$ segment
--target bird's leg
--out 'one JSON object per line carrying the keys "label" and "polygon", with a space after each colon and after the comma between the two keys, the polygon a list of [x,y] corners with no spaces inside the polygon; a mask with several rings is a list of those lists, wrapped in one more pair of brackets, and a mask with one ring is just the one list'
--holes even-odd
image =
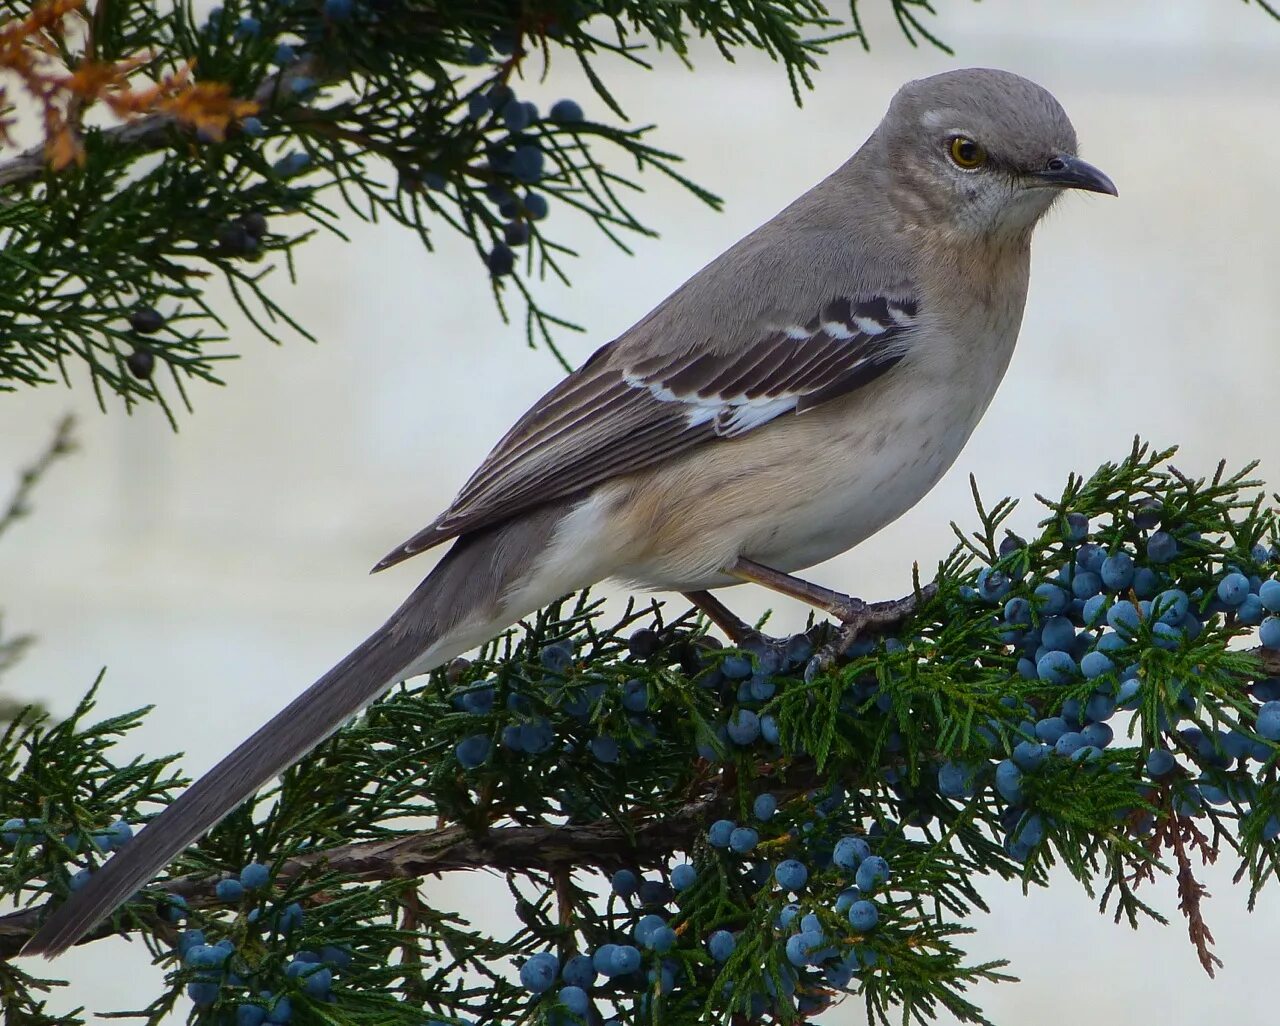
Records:
{"label": "bird's leg", "polygon": [[870,603],[823,587],[744,558],[740,558],[726,571],[731,575],[792,597],[832,615],[842,623],[841,629],[833,641],[824,646],[810,665],[815,671],[832,662],[835,656],[846,651],[866,630],[889,629],[898,625],[917,608],[919,602],[932,596],[936,586],[931,584],[912,594],[899,599]]}
{"label": "bird's leg", "polygon": [[740,557],[727,571],[730,575],[762,586],[791,597],[830,614],[845,624],[862,621],[869,607],[864,601],[820,586],[745,558]]}
{"label": "bird's leg", "polygon": [[740,646],[749,639],[758,636],[758,632],[735,614],[707,590],[684,592],[683,595],[714,624],[721,629],[736,646]]}

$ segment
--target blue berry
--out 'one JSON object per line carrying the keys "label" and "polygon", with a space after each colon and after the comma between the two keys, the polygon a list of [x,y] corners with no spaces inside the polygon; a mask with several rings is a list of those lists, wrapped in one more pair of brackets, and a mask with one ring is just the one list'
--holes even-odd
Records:
{"label": "blue berry", "polygon": [[1074,512],[1067,515],[1067,526],[1066,539],[1072,543],[1080,543],[1088,536],[1089,526],[1088,518],[1083,514]]}
{"label": "blue berry", "polygon": [[848,921],[856,932],[865,933],[875,928],[879,919],[878,909],[873,902],[866,900],[859,900],[852,904],[848,913]]}
{"label": "blue berry", "polygon": [[637,713],[645,711],[649,708],[649,697],[646,683],[638,679],[630,679],[623,684],[622,705],[628,711]]}
{"label": "blue berry", "polygon": [[235,1026],[262,1026],[266,1017],[266,1009],[259,1005],[241,1004],[236,1008]]}
{"label": "blue berry", "polygon": [[1102,589],[1102,580],[1098,574],[1090,571],[1083,571],[1076,574],[1072,582],[1072,592],[1075,597],[1082,600],[1086,600],[1099,594]]}
{"label": "blue berry", "polygon": [[1053,684],[1065,684],[1074,680],[1078,671],[1076,661],[1065,651],[1048,651],[1037,661],[1037,672],[1040,679]]}
{"label": "blue berry", "polygon": [[639,882],[636,875],[632,870],[623,868],[615,872],[611,879],[611,886],[614,893],[622,897],[627,897],[635,893]]}
{"label": "blue berry", "polygon": [[162,915],[168,922],[177,923],[185,919],[188,913],[188,904],[185,898],[180,895],[167,895],[162,899],[163,903]]}
{"label": "blue berry", "polygon": [[1272,649],[1280,649],[1280,616],[1271,615],[1265,618],[1259,628],[1258,632],[1259,640],[1264,647]]}
{"label": "blue berry", "polygon": [[460,701],[463,710],[472,715],[483,715],[493,710],[496,700],[496,695],[494,686],[487,684],[472,687],[461,694]]}
{"label": "blue berry", "polygon": [[218,999],[220,988],[217,982],[194,981],[187,984],[186,991],[187,995],[198,1009],[212,1006]]}
{"label": "blue berry", "polygon": [[636,971],[641,963],[641,955],[638,949],[631,945],[617,945],[614,950],[610,967],[612,972],[605,975],[625,975]]}
{"label": "blue berry", "polygon": [[239,902],[244,896],[245,888],[239,880],[230,878],[219,881],[215,888],[215,894],[220,901],[231,903]]}
{"label": "blue berry", "polygon": [[1086,679],[1093,679],[1111,672],[1115,669],[1114,663],[1102,652],[1095,650],[1085,653],[1080,663],[1080,671]]}
{"label": "blue berry", "polygon": [[491,107],[491,101],[487,95],[479,93],[474,93],[467,99],[467,117],[472,120],[477,120],[490,111]]}
{"label": "blue berry", "polygon": [[1268,611],[1274,613],[1280,613],[1280,580],[1271,579],[1261,583],[1257,594],[1264,608]]}
{"label": "blue berry", "polygon": [[1271,701],[1264,704],[1259,711],[1257,718],[1256,730],[1259,736],[1272,741],[1280,741],[1280,701]]}
{"label": "blue berry", "polygon": [[539,660],[542,667],[550,673],[562,676],[568,673],[572,667],[574,659],[574,652],[572,644],[566,640],[542,647],[539,653]]}
{"label": "blue berry", "polygon": [[708,952],[716,962],[723,963],[731,957],[736,947],[736,940],[733,934],[726,930],[717,930],[710,935],[707,942]]}
{"label": "blue berry", "polygon": [[671,885],[678,892],[682,892],[691,888],[697,882],[697,870],[691,863],[679,863],[671,869]]}
{"label": "blue berry", "polygon": [[1001,570],[991,567],[984,567],[977,575],[976,585],[979,596],[985,601],[994,602],[1001,600],[1012,589],[1012,583],[1008,574]]}
{"label": "blue berry", "polygon": [[292,1015],[292,1006],[290,998],[286,996],[274,997],[268,993],[263,995],[271,1002],[265,1021],[270,1024],[284,1024],[290,1022]]}
{"label": "blue berry", "polygon": [[525,961],[519,971],[519,978],[525,989],[533,993],[544,993],[554,984],[558,974],[559,966],[557,958],[548,952],[542,952],[534,955]]}
{"label": "blue berry", "polygon": [[1091,695],[1087,702],[1084,710],[1086,719],[1092,722],[1100,722],[1109,719],[1116,712],[1116,700],[1108,694],[1102,691],[1098,691]]}
{"label": "blue berry", "polygon": [[967,797],[973,794],[972,782],[972,771],[964,764],[947,761],[940,766],[938,772],[938,790],[944,797],[953,798]]}
{"label": "blue berry", "polygon": [[1249,578],[1238,572],[1227,573],[1217,586],[1217,597],[1227,606],[1233,608],[1238,607],[1251,593]]}
{"label": "blue berry", "polygon": [[332,981],[333,977],[332,970],[323,966],[309,966],[307,971],[303,974],[302,990],[307,996],[317,999],[324,999],[332,989]]}
{"label": "blue berry", "polygon": [[566,962],[561,974],[564,982],[568,985],[588,990],[594,985],[597,976],[597,972],[590,957],[584,954],[580,954],[572,957]]}
{"label": "blue berry", "polygon": [[617,762],[620,754],[619,745],[615,739],[605,736],[600,736],[592,739],[589,745],[592,755],[600,762],[607,764],[613,764]]}
{"label": "blue berry", "polygon": [[352,16],[354,8],[354,0],[324,0],[324,13],[330,19],[336,21],[346,21]]}
{"label": "blue berry", "polygon": [[1022,798],[1022,772],[1012,760],[1007,759],[1000,762],[997,766],[995,776],[996,789],[1005,800],[1014,804]]}
{"label": "blue berry", "polygon": [[520,181],[529,184],[536,182],[541,179],[545,165],[545,157],[541,148],[533,144],[526,144],[516,148],[511,158],[510,165],[510,173]]}
{"label": "blue berry", "polygon": [[655,931],[665,926],[666,922],[662,917],[655,914],[648,914],[641,917],[633,931],[633,936],[638,945],[649,948],[651,937]]}
{"label": "blue berry", "polygon": [[756,713],[744,708],[738,708],[728,720],[727,728],[729,737],[735,744],[742,746],[750,745],[760,737],[761,729],[760,720]]}
{"label": "blue berry", "polygon": [[1172,535],[1164,531],[1157,531],[1150,536],[1147,542],[1147,558],[1151,563],[1160,564],[1170,562],[1178,553],[1178,544]]}
{"label": "blue berry", "polygon": [[1128,600],[1121,600],[1114,603],[1107,611],[1107,622],[1121,638],[1132,638],[1137,632],[1142,619],[1139,608],[1132,602]]}
{"label": "blue berry", "polygon": [[235,36],[238,38],[251,38],[260,35],[262,27],[259,19],[252,17],[242,17],[239,21],[235,30]]}
{"label": "blue berry", "polygon": [[787,859],[777,865],[774,872],[774,876],[778,884],[782,889],[797,892],[803,889],[808,879],[808,869],[804,864],[794,859]]}
{"label": "blue berry", "polygon": [[855,870],[871,853],[871,849],[865,839],[855,836],[844,836],[836,843],[832,855],[832,861],[836,866],[848,870]]}
{"label": "blue berry", "polygon": [[1149,754],[1145,765],[1146,773],[1153,778],[1159,778],[1171,772],[1176,767],[1176,760],[1172,753],[1165,749],[1154,749]]}
{"label": "blue berry", "polygon": [[1081,611],[1081,618],[1084,625],[1091,628],[1098,626],[1102,621],[1110,597],[1104,594],[1096,594],[1086,600]]}
{"label": "blue berry", "polygon": [[1101,565],[1100,576],[1105,587],[1112,591],[1122,591],[1130,586],[1134,577],[1134,565],[1132,557],[1126,553],[1120,552],[1107,557]]}
{"label": "blue berry", "polygon": [[1025,740],[1018,743],[1014,748],[1012,754],[1012,761],[1024,772],[1033,772],[1041,766],[1048,755],[1049,749],[1046,744]]}
{"label": "blue berry", "polygon": [[1042,625],[1041,632],[1042,644],[1047,649],[1068,652],[1076,639],[1075,628],[1070,619],[1064,615],[1057,615],[1045,619]]}
{"label": "blue berry", "polygon": [[729,840],[729,848],[737,854],[746,854],[755,848],[759,840],[759,836],[756,830],[748,827],[737,827],[731,832]]}
{"label": "blue berry", "polygon": [[1105,550],[1099,545],[1092,543],[1086,543],[1079,546],[1076,552],[1076,562],[1082,571],[1089,573],[1100,575],[1101,568],[1107,556]]}
{"label": "blue berry", "polygon": [[265,132],[265,128],[260,119],[253,116],[246,116],[239,121],[241,131],[246,135],[252,137],[261,137]]}
{"label": "blue berry", "polygon": [[570,985],[561,988],[558,996],[560,1001],[569,1011],[578,1016],[585,1018],[588,1014],[590,1006],[590,997],[582,987]]}
{"label": "blue berry", "polygon": [[678,938],[674,930],[668,926],[664,925],[651,934],[647,947],[659,954],[664,954],[672,950],[676,945]]}
{"label": "blue berry", "polygon": [[886,860],[879,856],[871,855],[864,859],[858,869],[854,882],[865,895],[873,892],[882,884],[888,881],[890,874],[889,866]]}
{"label": "blue berry", "polygon": [[1060,716],[1042,718],[1035,726],[1035,733],[1037,738],[1044,743],[1051,745],[1055,744],[1062,735],[1068,732],[1069,727],[1064,718]]}
{"label": "blue berry", "polygon": [[1264,607],[1259,594],[1249,594],[1242,601],[1235,611],[1238,622],[1246,626],[1258,626],[1264,618]]}
{"label": "blue berry", "polygon": [[317,83],[315,79],[307,76],[298,76],[289,80],[288,88],[293,95],[299,97],[304,97],[314,92],[317,87]]}
{"label": "blue berry", "polygon": [[723,659],[720,665],[721,672],[727,679],[736,680],[749,678],[753,672],[753,666],[749,657],[745,655],[730,654]]}
{"label": "blue berry", "polygon": [[800,967],[808,965],[812,954],[824,945],[825,939],[821,934],[802,932],[791,936],[787,941],[785,947],[786,955],[791,964]]}
{"label": "blue berry", "polygon": [[1038,609],[1042,617],[1052,617],[1065,611],[1070,603],[1070,598],[1065,590],[1057,584],[1045,582],[1039,585],[1034,589],[1033,596]]}
{"label": "blue berry", "polygon": [[1007,601],[1004,607],[1004,617],[1006,622],[1012,625],[1026,625],[1031,623],[1031,605],[1029,600],[1021,596],[1016,596]]}
{"label": "blue berry", "polygon": [[760,731],[762,739],[767,743],[771,745],[778,745],[780,742],[780,729],[776,718],[771,714],[765,714],[759,718]]}
{"label": "blue berry", "polygon": [[276,161],[273,166],[276,173],[281,177],[285,178],[292,177],[300,173],[310,165],[311,159],[309,154],[299,151],[293,151]]}
{"label": "blue berry", "polygon": [[1114,738],[1114,731],[1106,723],[1096,722],[1085,726],[1080,733],[1086,744],[1101,749],[1107,747]]}
{"label": "blue berry", "polygon": [[719,848],[727,848],[730,843],[731,834],[737,826],[732,820],[722,819],[712,823],[708,831],[708,839],[711,846]]}
{"label": "blue berry", "polygon": [[273,59],[274,63],[282,66],[291,63],[296,57],[296,52],[293,46],[287,43],[280,43],[277,47]]}
{"label": "blue berry", "polygon": [[1074,731],[1068,731],[1060,736],[1054,744],[1055,753],[1060,756],[1071,757],[1086,745],[1081,733]]}
{"label": "blue berry", "polygon": [[1139,599],[1149,599],[1155,594],[1159,587],[1160,577],[1155,571],[1148,567],[1140,567],[1135,570],[1132,588]]}
{"label": "blue berry", "polygon": [[515,265],[515,256],[511,248],[504,243],[497,243],[487,256],[486,263],[491,275],[495,277],[501,277],[513,273]]}
{"label": "blue berry", "polygon": [[513,132],[520,132],[529,126],[531,120],[528,109],[522,101],[512,98],[502,107],[501,116],[506,127]]}
{"label": "blue berry", "polygon": [[615,955],[618,945],[611,943],[606,943],[596,950],[591,957],[594,970],[603,976],[612,976]]}
{"label": "blue berry", "polygon": [[1038,814],[1030,813],[1022,816],[1015,828],[1013,835],[1017,841],[1029,847],[1034,847],[1043,839],[1045,831],[1043,818]]}
{"label": "blue berry", "polygon": [[488,759],[492,750],[492,741],[487,735],[476,734],[468,737],[459,742],[455,747],[455,755],[459,764],[465,769],[474,769],[484,764]]}
{"label": "blue berry", "polygon": [[753,803],[753,816],[762,821],[769,821],[776,814],[778,803],[775,796],[766,792],[757,796]]}
{"label": "blue berry", "polygon": [[482,44],[477,43],[473,43],[464,51],[463,58],[468,65],[477,66],[484,64],[490,59],[490,52],[488,48]]}
{"label": "blue berry", "polygon": [[541,193],[528,192],[524,199],[524,207],[529,219],[537,221],[546,217],[549,210],[548,201]]}
{"label": "blue berry", "polygon": [[1180,624],[1186,617],[1189,607],[1189,598],[1185,592],[1179,589],[1168,589],[1158,594],[1152,601],[1152,615],[1160,622],[1171,625]]}
{"label": "blue berry", "polygon": [[564,124],[580,122],[584,119],[584,114],[580,105],[572,99],[562,99],[553,104],[549,112],[549,116],[552,121]]}

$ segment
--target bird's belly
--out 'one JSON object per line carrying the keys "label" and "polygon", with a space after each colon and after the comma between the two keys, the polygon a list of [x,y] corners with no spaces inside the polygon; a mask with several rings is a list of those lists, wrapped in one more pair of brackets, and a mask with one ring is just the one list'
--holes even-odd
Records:
{"label": "bird's belly", "polygon": [[863,451],[855,461],[838,455],[814,461],[831,469],[821,487],[798,497],[770,527],[743,541],[742,555],[776,569],[791,572],[807,568],[849,550],[900,517],[928,493],[954,461],[970,433],[960,425],[934,422],[918,432],[909,432],[874,452]]}
{"label": "bird's belly", "polygon": [[645,587],[687,591],[738,583],[722,571],[742,556],[785,572],[799,571],[850,549],[905,513],[933,487],[958,456],[986,405],[985,400],[953,387],[923,401],[888,388],[875,397],[861,396],[862,406],[854,411],[836,402],[732,443],[742,449],[730,459],[708,447],[631,493],[629,498],[645,509],[636,533],[649,541],[617,576]]}

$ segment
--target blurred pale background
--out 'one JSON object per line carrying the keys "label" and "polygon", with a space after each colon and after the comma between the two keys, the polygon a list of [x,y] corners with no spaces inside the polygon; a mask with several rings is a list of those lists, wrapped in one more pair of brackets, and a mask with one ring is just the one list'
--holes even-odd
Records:
{"label": "blurred pale background", "polygon": [[[1085,154],[1115,178],[1121,198],[1069,196],[1040,232],[1021,346],[992,408],[953,470],[922,504],[868,545],[814,571],[814,578],[874,599],[902,593],[914,558],[928,568],[952,546],[949,519],[972,523],[966,475],[975,472],[988,497],[1057,490],[1067,474],[1124,454],[1134,433],[1182,446],[1181,467],[1203,473],[1221,456],[1235,463],[1273,451],[1275,432],[1266,430],[1280,374],[1279,319],[1280,28],[1257,9],[1219,0],[947,3],[935,26],[959,56],[908,47],[875,0],[865,3],[874,51],[837,47],[802,111],[794,108],[779,70],[756,58],[730,65],[700,52],[696,77],[660,57],[655,74],[618,70],[612,84],[637,121],[661,121],[653,142],[687,156],[687,172],[726,197],[726,212],[717,216],[654,176],[635,208],[663,234],[628,258],[559,209],[552,227],[581,251],[572,289],[544,288],[547,302],[589,330],[561,340],[575,362],[628,326],[688,275],[842,161],[865,138],[901,81],[956,66],[986,64],[1021,72],[1052,88],[1074,118]],[[10,631],[36,630],[43,640],[5,683],[8,693],[39,698],[64,714],[104,664],[103,714],[154,702],[158,708],[123,748],[154,753],[186,749],[185,769],[202,771],[379,622],[429,566],[430,557],[371,579],[370,563],[433,517],[512,419],[559,375],[550,355],[524,349],[520,328],[500,323],[475,256],[443,231],[434,256],[393,226],[372,228],[348,218],[353,244],[322,238],[300,252],[301,285],[281,296],[323,340],[274,348],[256,338],[224,302],[242,360],[225,366],[228,389],[195,389],[196,412],[174,436],[156,412],[98,414],[87,389],[50,388],[0,397],[0,470],[7,475],[37,450],[60,412],[79,411],[83,453],[59,467],[38,496],[39,514],[0,550],[0,594]],[[1209,921],[1227,966],[1213,983],[1200,972],[1167,883],[1156,902],[1176,923],[1132,932],[1098,916],[1094,901],[1071,884],[1023,897],[1016,886],[987,885],[993,912],[974,921],[973,958],[1008,957],[1022,984],[985,987],[972,995],[998,1023],[1121,1023],[1158,1013],[1168,1026],[1270,1020],[1280,898],[1273,887],[1250,916],[1226,866],[1210,871]],[[103,1010],[142,1006],[158,978],[140,945],[95,944],[60,961],[54,971],[75,981],[54,1003]],[[458,876],[436,889],[442,902],[482,922],[506,922],[504,894]],[[567,94],[599,108],[566,59],[527,93],[544,103]],[[830,1024],[863,1022],[862,1005],[852,1000],[821,1018]],[[765,596],[744,588],[730,595],[742,613],[762,612]],[[776,623],[798,625],[804,611],[780,604]],[[1261,471],[1280,482],[1280,463],[1272,455]],[[1026,505],[1015,522],[1028,527],[1038,514]]]}

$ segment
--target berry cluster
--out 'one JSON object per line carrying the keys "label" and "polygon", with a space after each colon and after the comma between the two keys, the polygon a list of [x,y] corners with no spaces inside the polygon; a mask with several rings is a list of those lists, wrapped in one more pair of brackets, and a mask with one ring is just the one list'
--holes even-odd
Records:
{"label": "berry cluster", "polygon": [[[1140,534],[1128,544],[1094,540],[1087,517],[1067,515],[1067,539],[1075,553],[1048,579],[1019,575],[1017,554],[1026,543],[1010,535],[1001,548],[1002,562],[982,571],[963,597],[971,603],[998,607],[999,640],[1013,649],[1021,678],[1063,690],[1061,701],[1021,702],[1009,696],[1003,704],[1024,717],[1013,733],[1007,756],[994,764],[993,789],[1006,804],[1006,852],[1024,862],[1046,833],[1043,817],[1026,809],[1026,782],[1057,760],[1105,764],[1117,733],[1109,722],[1118,714],[1140,713],[1136,724],[1146,745],[1145,769],[1152,781],[1168,788],[1174,811],[1195,817],[1208,805],[1234,806],[1240,818],[1251,816],[1280,732],[1280,678],[1255,681],[1232,717],[1221,716],[1213,726],[1179,725],[1198,714],[1197,671],[1165,677],[1158,688],[1143,687],[1143,680],[1163,675],[1162,653],[1186,652],[1204,633],[1255,627],[1263,649],[1280,650],[1280,580],[1266,579],[1255,569],[1280,561],[1278,550],[1258,544],[1239,562],[1224,561],[1203,585],[1185,590],[1172,563],[1183,548],[1202,542],[1195,531],[1162,528],[1160,507],[1151,501],[1133,519]],[[947,761],[938,769],[938,791],[951,799],[970,799],[984,774],[984,764]],[[1280,836],[1280,819],[1269,796],[1260,809],[1264,841]],[[1129,814],[1139,830],[1149,830],[1155,819],[1141,808],[1149,793],[1137,795]],[[993,723],[987,734],[994,747],[997,741]]]}
{"label": "berry cluster", "polygon": [[[291,1023],[297,1002],[333,1003],[334,976],[352,964],[352,952],[338,945],[324,945],[315,950],[295,947],[295,939],[302,933],[307,918],[300,902],[272,903],[270,868],[263,863],[249,863],[235,876],[225,878],[216,885],[216,898],[238,914],[234,922],[219,924],[238,935],[239,943],[229,935],[208,944],[205,929],[186,929],[179,934],[177,951],[187,977],[186,993],[197,1008],[233,1007],[236,1026]],[[263,957],[263,940],[281,944],[292,952],[283,964]],[[173,902],[179,910],[174,919],[185,917],[185,902]]]}

